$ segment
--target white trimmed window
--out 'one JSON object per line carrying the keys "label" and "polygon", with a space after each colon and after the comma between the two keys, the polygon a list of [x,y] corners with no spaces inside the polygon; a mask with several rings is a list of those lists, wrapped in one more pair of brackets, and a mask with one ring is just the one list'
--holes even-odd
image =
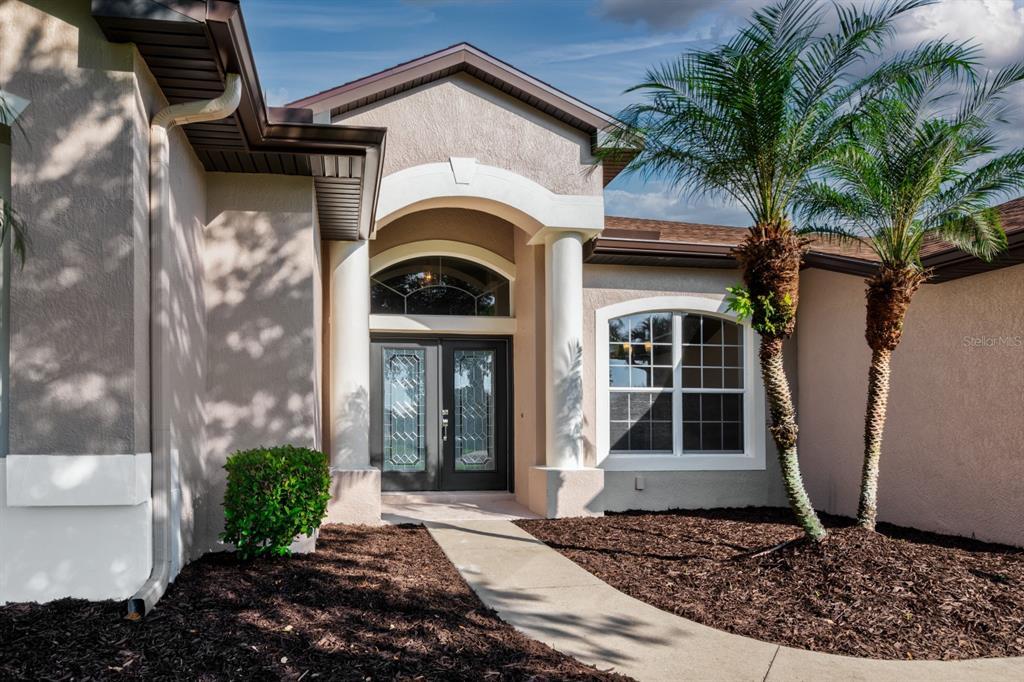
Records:
{"label": "white trimmed window", "polygon": [[651,309],[614,314],[630,303],[614,305],[598,314],[598,348],[599,458],[605,468],[615,470],[676,469],[755,469],[764,467],[763,408],[753,354],[754,336],[750,328],[717,310],[714,299],[708,299],[701,307],[711,309]]}

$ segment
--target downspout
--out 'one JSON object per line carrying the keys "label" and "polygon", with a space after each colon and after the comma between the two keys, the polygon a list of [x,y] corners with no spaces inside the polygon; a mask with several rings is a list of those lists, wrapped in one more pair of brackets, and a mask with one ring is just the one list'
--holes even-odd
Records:
{"label": "downspout", "polygon": [[135,620],[144,617],[162,596],[173,577],[174,546],[173,542],[172,515],[178,513],[172,502],[176,463],[172,461],[170,422],[170,362],[168,340],[171,329],[169,310],[170,298],[170,262],[171,222],[169,196],[169,131],[174,126],[226,118],[234,113],[240,102],[242,85],[239,74],[226,74],[224,93],[216,98],[166,106],[153,117],[150,128],[150,339],[150,414],[152,478],[152,566],[150,576],[144,584],[127,602],[128,618]]}

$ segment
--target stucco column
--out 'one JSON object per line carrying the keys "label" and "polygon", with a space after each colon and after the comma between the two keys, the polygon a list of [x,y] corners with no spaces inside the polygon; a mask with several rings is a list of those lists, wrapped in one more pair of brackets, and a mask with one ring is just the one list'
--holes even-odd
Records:
{"label": "stucco column", "polygon": [[380,520],[380,471],[370,466],[369,445],[370,418],[369,413],[370,301],[369,248],[366,241],[332,241],[330,245],[330,349],[330,459],[332,474],[332,498],[328,511],[328,522],[372,523]]}
{"label": "stucco column", "polygon": [[582,366],[582,250],[584,238],[581,233],[573,231],[556,231],[549,235],[545,243],[546,291],[546,466],[564,469],[578,469],[583,467],[582,429],[583,423]]}
{"label": "stucco column", "polygon": [[369,355],[370,351],[369,330],[369,250],[367,241],[330,242],[331,283],[330,356],[331,466],[340,469],[364,468],[369,466]]}

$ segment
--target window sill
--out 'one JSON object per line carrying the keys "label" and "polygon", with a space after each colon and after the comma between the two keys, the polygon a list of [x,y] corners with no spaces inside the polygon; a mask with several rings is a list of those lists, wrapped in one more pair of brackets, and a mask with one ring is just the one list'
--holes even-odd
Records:
{"label": "window sill", "polygon": [[598,467],[608,471],[726,471],[765,470],[764,457],[752,452],[741,454],[697,455],[643,454],[609,454],[599,463]]}

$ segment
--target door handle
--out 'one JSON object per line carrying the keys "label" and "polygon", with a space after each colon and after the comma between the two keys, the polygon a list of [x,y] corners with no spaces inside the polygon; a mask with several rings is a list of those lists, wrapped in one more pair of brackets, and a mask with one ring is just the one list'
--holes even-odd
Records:
{"label": "door handle", "polygon": [[447,409],[442,409],[441,427],[442,431],[442,441],[447,441],[448,437],[448,426],[449,422]]}

